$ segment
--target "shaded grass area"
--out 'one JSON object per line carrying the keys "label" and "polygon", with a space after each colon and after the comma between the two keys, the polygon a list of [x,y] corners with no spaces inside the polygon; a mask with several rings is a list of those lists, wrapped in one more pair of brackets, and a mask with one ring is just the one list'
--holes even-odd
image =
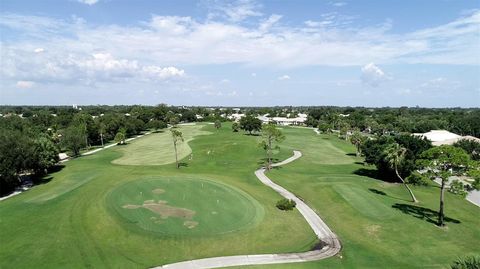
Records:
{"label": "shaded grass area", "polygon": [[[89,156],[84,156],[65,163],[65,168],[51,175],[51,181],[36,187],[20,195],[0,203],[0,268],[145,268],[188,259],[225,255],[306,251],[316,243],[314,235],[298,211],[283,212],[275,208],[275,203],[281,196],[260,183],[253,173],[264,154],[257,146],[259,137],[245,135],[231,132],[231,126],[225,124],[218,132],[212,125],[203,125],[201,130],[213,134],[197,136],[189,144],[194,154],[193,159],[183,158],[182,162],[189,165],[177,170],[173,165],[115,165],[110,162],[130,153],[125,151],[144,139],[156,140],[156,136],[149,136],[133,141],[125,147],[114,147]],[[155,235],[149,232],[142,232],[135,226],[124,225],[123,220],[110,211],[108,198],[111,192],[120,186],[143,179],[156,177],[207,179],[247,194],[263,208],[263,216],[252,225],[246,225],[238,214],[239,206],[234,203],[239,199],[232,199],[231,203],[225,203],[224,212],[230,212],[228,221],[233,232],[207,231],[195,236]],[[185,205],[173,203],[183,198],[172,198],[172,206],[192,208],[196,211],[206,210],[211,207],[211,202],[193,198]],[[142,154],[153,154],[157,147],[145,147]],[[280,151],[274,157],[283,159],[292,152]],[[234,220],[243,225],[235,227]],[[191,206],[193,201],[199,205]],[[231,195],[224,194],[225,199]],[[179,187],[176,193],[182,191]]]}

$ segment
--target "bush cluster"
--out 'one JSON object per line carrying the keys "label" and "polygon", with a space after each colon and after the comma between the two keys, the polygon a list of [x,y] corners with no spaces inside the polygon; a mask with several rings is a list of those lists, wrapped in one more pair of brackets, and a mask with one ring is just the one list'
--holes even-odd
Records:
{"label": "bush cluster", "polygon": [[280,200],[276,203],[276,207],[281,210],[291,210],[296,206],[296,202],[285,198]]}

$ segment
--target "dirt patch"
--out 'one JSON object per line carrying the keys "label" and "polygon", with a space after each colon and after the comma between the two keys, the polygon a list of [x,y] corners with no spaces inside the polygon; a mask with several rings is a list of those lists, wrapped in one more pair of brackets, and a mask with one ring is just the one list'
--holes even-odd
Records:
{"label": "dirt patch", "polygon": [[185,226],[190,229],[195,228],[198,224],[198,222],[194,221],[186,221],[182,224]]}
{"label": "dirt patch", "polygon": [[381,226],[379,225],[367,225],[365,228],[366,233],[371,237],[378,239],[378,235],[381,228]]}
{"label": "dirt patch", "polygon": [[[160,215],[160,219],[166,219],[170,217],[185,219],[184,226],[191,229],[197,226],[199,222],[191,221],[196,212],[192,210],[186,208],[182,208],[171,206],[167,204],[169,202],[160,200],[156,202],[153,200],[147,200],[141,205],[124,205],[123,208],[128,209],[132,209],[145,208],[156,214]],[[158,224],[162,223],[162,221],[157,219],[156,217],[152,217],[151,220]]]}
{"label": "dirt patch", "polygon": [[142,206],[136,205],[124,205],[123,208],[130,209],[136,209]]}
{"label": "dirt patch", "polygon": [[152,190],[152,193],[155,194],[161,194],[165,193],[165,190],[160,188],[159,188]]}

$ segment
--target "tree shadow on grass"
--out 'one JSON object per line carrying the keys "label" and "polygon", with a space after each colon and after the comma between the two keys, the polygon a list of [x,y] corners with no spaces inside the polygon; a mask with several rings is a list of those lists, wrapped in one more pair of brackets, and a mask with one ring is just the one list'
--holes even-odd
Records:
{"label": "tree shadow on grass", "polygon": [[377,169],[359,168],[353,172],[353,174],[361,176],[364,176],[379,180],[386,182],[393,183],[397,183],[397,182],[394,177],[382,175],[383,174],[379,173]]}
{"label": "tree shadow on grass", "polygon": [[376,189],[370,188],[369,187],[369,191],[373,192],[373,193],[385,196],[386,196],[388,195],[384,192]]}
{"label": "tree shadow on grass", "polygon": [[190,165],[187,163],[183,162],[179,162],[179,167],[187,167]]}
{"label": "tree shadow on grass", "polygon": [[356,158],[357,154],[355,153],[346,153],[347,156],[355,156]]}
{"label": "tree shadow on grass", "polygon": [[369,188],[368,190],[373,193],[384,196],[389,197],[394,199],[404,201],[409,202],[411,201],[400,198],[389,195],[386,192],[372,188]]}
{"label": "tree shadow on grass", "polygon": [[[263,167],[267,165],[268,161],[268,159],[267,158],[263,158],[258,161],[257,160],[257,165],[258,165]],[[271,161],[272,159],[272,164],[274,164],[281,161],[277,158],[272,158]]]}
{"label": "tree shadow on grass", "polygon": [[381,179],[380,175],[376,169],[359,168],[353,172],[355,175],[364,176],[376,179]]}
{"label": "tree shadow on grass", "polygon": [[[438,212],[430,209],[418,206],[406,204],[401,204],[397,203],[393,205],[391,207],[399,210],[406,214],[410,215],[416,218],[421,219],[434,224],[438,226]],[[445,222],[455,223],[457,224],[461,223],[461,221],[445,216],[444,219]]]}

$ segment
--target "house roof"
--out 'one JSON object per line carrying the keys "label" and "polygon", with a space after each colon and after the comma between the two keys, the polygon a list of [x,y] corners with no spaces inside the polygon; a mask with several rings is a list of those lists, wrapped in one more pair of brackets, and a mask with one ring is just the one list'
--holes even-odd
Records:
{"label": "house roof", "polygon": [[461,136],[457,134],[444,130],[431,130],[430,132],[424,133],[415,133],[412,135],[420,137],[425,138],[431,141],[434,146],[445,145],[451,145],[463,139],[473,140],[479,142],[480,142],[480,139],[472,136]]}

